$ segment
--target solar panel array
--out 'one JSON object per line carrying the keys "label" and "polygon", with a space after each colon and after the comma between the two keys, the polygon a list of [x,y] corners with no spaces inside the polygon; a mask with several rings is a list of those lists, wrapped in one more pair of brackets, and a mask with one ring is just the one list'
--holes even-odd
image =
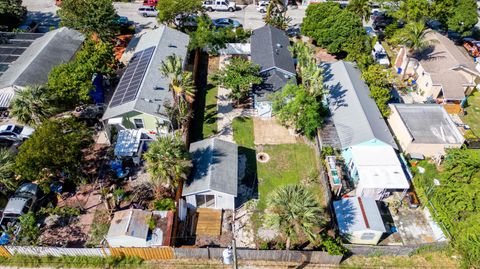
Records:
{"label": "solar panel array", "polygon": [[35,40],[44,35],[39,33],[18,33],[4,32],[0,32],[0,76],[9,68],[10,64],[17,60],[20,56]]}
{"label": "solar panel array", "polygon": [[146,72],[154,51],[155,47],[151,47],[144,50],[138,52],[134,54],[127,67],[124,74],[121,79],[113,96],[110,105],[110,107],[118,106],[131,101],[135,100]]}

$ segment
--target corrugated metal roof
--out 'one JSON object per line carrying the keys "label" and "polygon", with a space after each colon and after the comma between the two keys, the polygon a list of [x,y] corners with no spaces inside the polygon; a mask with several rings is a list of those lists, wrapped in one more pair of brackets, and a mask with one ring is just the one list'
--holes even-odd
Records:
{"label": "corrugated metal roof", "polygon": [[142,134],[141,130],[133,129],[128,129],[124,130],[120,130],[118,134],[117,139],[114,150],[114,156],[132,156],[138,151]]}
{"label": "corrugated metal roof", "polygon": [[9,88],[1,89],[0,90],[0,108],[8,108],[10,105],[10,103],[13,98],[15,94],[14,90],[10,87]]}
{"label": "corrugated metal roof", "polygon": [[183,190],[183,196],[205,191],[212,190],[237,196],[238,172],[238,148],[236,144],[215,138],[210,138],[190,144],[190,152],[192,155],[193,170],[190,178],[185,184]]}
{"label": "corrugated metal roof", "polygon": [[135,48],[135,53],[155,46],[155,51],[143,79],[139,91],[135,100],[113,107],[108,106],[103,116],[103,121],[110,118],[117,117],[129,112],[134,111],[167,118],[164,103],[167,102],[173,103],[173,99],[172,94],[169,90],[169,78],[163,77],[159,69],[163,60],[168,56],[175,54],[179,56],[185,61],[187,57],[187,49],[189,42],[189,36],[183,33],[162,25],[159,28],[145,33],[135,40],[130,42],[138,42]]}
{"label": "corrugated metal roof", "polygon": [[116,212],[111,222],[107,237],[124,236],[130,236],[140,238],[146,240],[149,228],[148,223],[152,215],[152,212],[139,209],[129,209]]}
{"label": "corrugated metal roof", "polygon": [[339,227],[340,233],[346,235],[358,231],[372,230],[382,232],[386,232],[385,226],[382,219],[377,205],[375,199],[364,197],[353,197],[351,198],[345,198],[341,200],[333,202],[336,217]]}
{"label": "corrugated metal roof", "polygon": [[327,63],[323,64],[325,85],[329,91],[329,105],[332,116],[340,141],[342,148],[346,148],[375,139],[382,141],[396,149],[398,149],[392,135],[375,102],[370,96],[370,91],[367,85],[361,78],[360,70],[350,62],[339,61],[334,63]]}
{"label": "corrugated metal roof", "polygon": [[392,110],[397,111],[402,121],[413,138],[413,143],[438,144],[461,144],[465,141],[463,136],[449,115],[441,105],[431,104],[390,104]]}

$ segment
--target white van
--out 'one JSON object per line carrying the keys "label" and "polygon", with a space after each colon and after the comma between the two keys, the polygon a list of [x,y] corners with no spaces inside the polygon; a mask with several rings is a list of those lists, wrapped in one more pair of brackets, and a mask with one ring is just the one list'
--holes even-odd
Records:
{"label": "white van", "polygon": [[377,41],[374,46],[372,51],[372,55],[375,61],[376,62],[381,65],[386,66],[390,66],[390,62],[387,54],[385,50],[381,44]]}
{"label": "white van", "polygon": [[204,1],[202,5],[204,9],[205,9],[210,12],[215,11],[228,11],[233,12],[236,10],[236,6],[235,2],[231,2],[228,0],[206,0],[208,1]]}

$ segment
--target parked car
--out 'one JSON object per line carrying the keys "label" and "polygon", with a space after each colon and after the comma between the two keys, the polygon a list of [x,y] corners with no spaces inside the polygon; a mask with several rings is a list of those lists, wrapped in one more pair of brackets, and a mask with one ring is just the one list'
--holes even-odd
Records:
{"label": "parked car", "polygon": [[179,26],[186,27],[197,27],[198,23],[198,18],[200,17],[196,14],[188,14],[186,15],[178,15],[175,19],[175,24]]}
{"label": "parked car", "polygon": [[374,46],[372,51],[372,55],[375,61],[379,64],[388,67],[390,64],[390,62],[387,54],[385,50],[381,44],[377,41]]}
{"label": "parked car", "polygon": [[384,11],[377,10],[373,10],[372,15],[371,13],[370,19],[373,21],[377,20],[377,19],[386,15],[386,12]]}
{"label": "parked car", "polygon": [[20,186],[12,197],[8,201],[6,206],[2,213],[2,217],[0,221],[0,225],[4,226],[6,221],[11,222],[11,221],[15,222],[19,217],[27,213],[36,209],[37,201],[42,197],[42,191],[38,185],[33,183],[25,183]]}
{"label": "parked car", "polygon": [[134,24],[135,23],[127,18],[129,17],[123,16],[117,16],[117,17],[114,21],[115,24],[121,27],[128,27]]}
{"label": "parked car", "polygon": [[374,30],[371,26],[365,26],[364,28],[368,36],[372,38],[376,36],[377,36]]}
{"label": "parked car", "polygon": [[143,6],[139,8],[138,9],[138,13],[144,17],[156,17],[158,15],[158,11],[154,8],[156,7],[147,6]]}
{"label": "parked car", "polygon": [[204,9],[205,9],[210,12],[215,11],[227,11],[234,12],[236,9],[236,5],[234,1],[230,2],[229,0],[206,0],[208,1],[204,1],[202,5]]}
{"label": "parked car", "polygon": [[229,27],[234,28],[242,27],[242,25],[239,21],[228,18],[220,18],[212,21],[212,25],[217,28],[225,28]]}
{"label": "parked car", "polygon": [[463,47],[466,49],[470,56],[475,57],[479,57],[480,55],[480,41],[470,38],[465,38],[463,43]]}
{"label": "parked car", "polygon": [[380,16],[375,19],[372,24],[372,28],[376,31],[383,31],[386,27],[394,22],[394,20],[393,18],[389,16],[383,15],[384,16]]}
{"label": "parked car", "polygon": [[261,13],[266,13],[269,2],[270,1],[259,1],[257,5],[256,10]]}
{"label": "parked car", "polygon": [[301,35],[301,24],[295,24],[293,25],[288,27],[286,31],[287,35],[290,37],[300,37]]}
{"label": "parked car", "polygon": [[0,128],[0,138],[6,138],[11,140],[22,141],[27,139],[33,134],[34,130],[33,128],[26,126],[16,125],[12,124],[9,124],[5,125],[1,125]]}

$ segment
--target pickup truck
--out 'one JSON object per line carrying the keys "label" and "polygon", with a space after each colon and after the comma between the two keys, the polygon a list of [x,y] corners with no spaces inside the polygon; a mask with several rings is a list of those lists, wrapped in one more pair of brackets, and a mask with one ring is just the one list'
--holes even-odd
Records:
{"label": "pickup truck", "polygon": [[215,11],[228,11],[233,12],[236,10],[236,6],[235,2],[231,2],[228,0],[206,0],[208,1],[204,1],[202,5],[204,9],[205,9],[210,12]]}

